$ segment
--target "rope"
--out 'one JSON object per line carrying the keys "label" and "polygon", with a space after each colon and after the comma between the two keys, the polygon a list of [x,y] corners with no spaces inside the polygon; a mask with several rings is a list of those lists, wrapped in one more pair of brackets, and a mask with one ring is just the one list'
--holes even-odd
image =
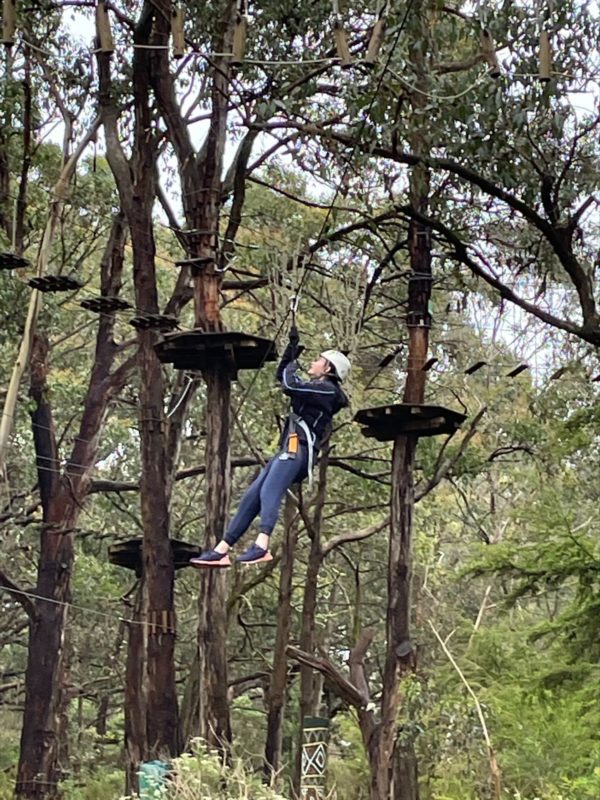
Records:
{"label": "rope", "polygon": [[[389,64],[397,44],[407,22],[414,0],[410,0],[407,6],[393,42],[371,98],[369,105],[363,117],[355,142],[340,179],[337,183],[335,193],[327,212],[316,241],[320,241],[327,229],[331,214],[347,173],[350,168],[371,111],[376,100]],[[266,360],[267,352],[259,365],[234,414],[232,425],[238,421],[239,415],[258,377],[259,372]],[[295,296],[299,296],[308,275],[309,258],[307,258],[301,276],[299,284],[296,289]],[[291,311],[291,307],[275,334],[275,340],[279,336]]]}
{"label": "rope", "polygon": [[[113,614],[90,607],[82,606],[69,602],[43,596],[30,591],[21,590],[0,585],[0,590],[4,590],[9,594],[15,594],[36,600],[68,608],[109,619],[134,625],[141,625],[143,626],[149,624],[144,620],[136,620],[132,618],[117,616]],[[112,599],[105,597],[101,599],[109,601]]]}
{"label": "rope", "polygon": [[187,383],[178,400],[176,404],[173,409],[166,414],[167,419],[173,416],[184,400],[187,394],[190,387],[194,382],[195,378],[189,375],[187,377]]}

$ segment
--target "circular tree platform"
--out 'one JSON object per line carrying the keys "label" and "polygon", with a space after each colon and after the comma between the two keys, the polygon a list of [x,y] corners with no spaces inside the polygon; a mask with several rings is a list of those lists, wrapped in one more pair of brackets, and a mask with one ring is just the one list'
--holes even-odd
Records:
{"label": "circular tree platform", "polygon": [[160,362],[173,364],[175,369],[201,371],[209,367],[221,366],[234,376],[241,369],[260,369],[266,361],[273,361],[278,357],[274,341],[249,334],[233,331],[207,332],[197,329],[190,331],[166,335],[155,347]]}
{"label": "circular tree platform", "polygon": [[360,410],[353,419],[361,425],[363,435],[382,441],[395,440],[399,435],[408,434],[418,436],[430,436],[454,433],[466,419],[466,415],[451,409],[437,405],[413,404],[403,403],[369,408]]}
{"label": "circular tree platform", "polygon": [[[142,538],[135,538],[110,545],[108,552],[109,562],[114,565],[133,570],[140,576],[142,568]],[[199,545],[172,539],[170,541],[176,570],[189,566],[189,559],[197,555],[201,549]]]}

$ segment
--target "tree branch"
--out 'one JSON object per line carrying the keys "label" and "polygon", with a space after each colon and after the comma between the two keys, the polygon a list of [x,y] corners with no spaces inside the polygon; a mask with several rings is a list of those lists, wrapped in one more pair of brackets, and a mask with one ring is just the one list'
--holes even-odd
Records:
{"label": "tree branch", "polygon": [[28,595],[1,570],[0,571],[0,587],[4,588],[13,598],[17,602],[21,605],[29,618],[33,623],[37,618],[37,610],[34,604]]}
{"label": "tree branch", "polygon": [[292,659],[321,673],[335,690],[339,697],[358,710],[364,710],[369,703],[369,698],[359,691],[328,658],[314,656],[292,645],[287,645],[286,654]]}
{"label": "tree branch", "polygon": [[369,647],[375,635],[375,631],[371,628],[367,628],[362,631],[356,643],[350,652],[348,660],[351,681],[363,696],[369,699],[370,693],[364,664],[364,660]]}
{"label": "tree branch", "polygon": [[[98,479],[91,482],[88,494],[113,492],[117,493],[133,491],[139,491],[140,487],[139,482],[128,482]],[[175,480],[177,481],[205,474],[206,470],[205,464],[181,470],[175,476]],[[231,468],[254,466],[261,464],[259,459],[251,457],[240,457],[231,459]]]}
{"label": "tree branch", "polygon": [[361,541],[385,529],[390,524],[390,517],[388,516],[382,520],[358,531],[350,532],[333,537],[323,544],[322,549],[323,558],[336,548],[348,543],[357,541]]}
{"label": "tree branch", "polygon": [[483,62],[486,59],[482,53],[477,53],[461,61],[447,62],[440,62],[433,65],[434,72],[441,74],[447,74],[466,71]]}
{"label": "tree branch", "polygon": [[439,220],[423,215],[410,206],[399,206],[398,209],[408,216],[414,218],[442,234],[454,248],[456,258],[470,269],[472,273],[481,278],[492,287],[496,289],[502,298],[511,302],[542,321],[552,326],[572,334],[597,346],[600,345],[600,326],[580,326],[569,320],[564,320],[544,310],[516,294],[512,289],[485,270],[469,255],[468,246],[449,228]]}
{"label": "tree branch", "polygon": [[496,800],[500,800],[501,794],[500,772],[497,762],[494,748],[491,741],[481,706],[477,697],[440,635],[429,619],[428,622],[429,625],[445,654],[457,673],[461,681],[474,702],[481,726],[488,753],[490,771],[494,785]]}
{"label": "tree branch", "polygon": [[468,431],[462,440],[458,449],[454,455],[443,462],[441,460],[446,444],[450,439],[449,437],[441,450],[432,477],[422,486],[418,485],[415,489],[415,502],[418,502],[437,486],[442,481],[461,458],[471,440],[477,432],[477,425],[487,411],[487,407],[483,407],[472,420]]}
{"label": "tree branch", "polygon": [[371,156],[377,156],[410,166],[422,165],[431,169],[447,171],[465,180],[489,196],[499,200],[518,213],[534,227],[541,232],[552,248],[571,280],[578,294],[585,324],[581,330],[591,331],[594,327],[595,344],[600,343],[600,331],[597,330],[598,318],[593,293],[593,285],[590,277],[574,255],[570,244],[569,229],[552,224],[541,216],[529,205],[502,187],[470,168],[448,158],[422,157],[412,153],[404,152],[382,145],[373,146],[372,142],[361,142],[349,135],[313,124],[286,121],[269,123],[258,126],[263,130],[286,129],[292,128],[311,136],[340,143],[352,149],[359,148]]}

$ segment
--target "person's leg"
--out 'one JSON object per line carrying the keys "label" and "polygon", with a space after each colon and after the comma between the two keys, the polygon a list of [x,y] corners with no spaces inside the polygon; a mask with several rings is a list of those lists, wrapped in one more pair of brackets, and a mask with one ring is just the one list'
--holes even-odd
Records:
{"label": "person's leg", "polygon": [[301,446],[297,458],[284,460],[275,459],[271,469],[263,482],[260,493],[260,531],[254,544],[240,556],[236,560],[248,563],[271,560],[269,551],[271,535],[277,521],[281,504],[286,491],[295,483],[304,479],[307,475],[308,461],[307,447]]}
{"label": "person's leg", "polygon": [[189,561],[195,566],[213,565],[218,566],[230,566],[228,553],[231,548],[245,532],[260,510],[260,494],[262,486],[270,470],[273,460],[272,458],[246,490],[233,517],[230,521],[224,536],[213,549],[205,550],[198,556]]}
{"label": "person's leg", "polygon": [[230,521],[224,536],[215,549],[219,550],[220,545],[223,552],[227,552],[241,538],[260,511],[261,495],[261,490],[271,471],[275,458],[272,458],[246,490],[240,501],[236,512]]}

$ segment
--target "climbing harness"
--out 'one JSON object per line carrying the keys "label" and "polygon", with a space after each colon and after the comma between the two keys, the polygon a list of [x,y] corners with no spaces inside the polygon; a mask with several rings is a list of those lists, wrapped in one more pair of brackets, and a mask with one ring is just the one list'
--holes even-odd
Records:
{"label": "climbing harness", "polygon": [[312,484],[312,474],[314,466],[314,455],[316,439],[315,435],[303,418],[291,410],[288,419],[287,449],[279,455],[279,460],[294,460],[298,453],[300,441],[298,431],[299,428],[305,433],[308,451],[308,478],[309,488]]}

